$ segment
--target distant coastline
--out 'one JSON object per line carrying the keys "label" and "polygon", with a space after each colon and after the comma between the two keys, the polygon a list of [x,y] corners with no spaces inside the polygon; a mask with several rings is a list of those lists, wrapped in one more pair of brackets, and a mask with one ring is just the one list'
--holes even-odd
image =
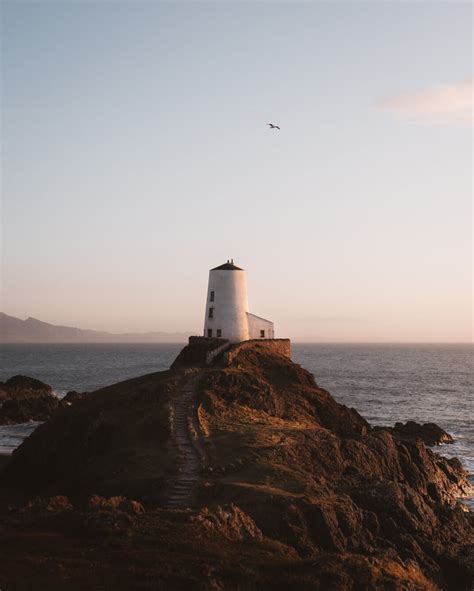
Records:
{"label": "distant coastline", "polygon": [[88,344],[105,343],[185,343],[191,333],[172,333],[162,332],[128,333],[117,334],[105,332],[51,324],[31,317],[24,320],[0,312],[0,344],[20,344],[24,343],[53,344],[66,343],[70,344],[81,343]]}

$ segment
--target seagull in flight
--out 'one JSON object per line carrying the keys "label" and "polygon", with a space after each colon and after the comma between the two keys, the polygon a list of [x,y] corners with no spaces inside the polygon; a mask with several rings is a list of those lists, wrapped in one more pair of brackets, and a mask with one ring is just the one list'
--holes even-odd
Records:
{"label": "seagull in flight", "polygon": [[269,123],[266,125],[269,125],[271,129],[276,129],[280,130],[280,127],[277,125],[271,124],[273,123]]}

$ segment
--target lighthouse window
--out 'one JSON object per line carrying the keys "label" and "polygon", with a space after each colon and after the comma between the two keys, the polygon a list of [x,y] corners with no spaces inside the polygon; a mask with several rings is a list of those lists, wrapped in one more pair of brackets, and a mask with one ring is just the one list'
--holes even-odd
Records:
{"label": "lighthouse window", "polygon": [[265,338],[265,330],[260,330],[260,338]]}
{"label": "lighthouse window", "polygon": [[214,308],[209,308],[209,316],[207,316],[211,319],[214,318]]}
{"label": "lighthouse window", "polygon": [[221,329],[217,329],[216,332],[216,334],[217,338],[221,338],[222,336],[222,331]]}
{"label": "lighthouse window", "polygon": [[211,291],[210,294],[210,301],[213,302],[214,302],[214,291]]}

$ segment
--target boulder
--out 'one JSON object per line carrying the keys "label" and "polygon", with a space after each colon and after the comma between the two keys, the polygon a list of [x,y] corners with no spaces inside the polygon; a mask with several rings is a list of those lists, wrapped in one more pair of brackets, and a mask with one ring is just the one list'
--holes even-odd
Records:
{"label": "boulder", "polygon": [[34,398],[55,397],[52,387],[34,378],[20,375],[17,375],[12,377],[5,382],[1,384],[1,389],[7,393],[7,399],[14,399],[18,400],[28,398]]}
{"label": "boulder", "polygon": [[0,384],[0,425],[22,423],[32,421],[44,421],[50,418],[55,411],[60,407],[59,401],[53,392],[52,387],[36,379],[27,376],[17,375]]}

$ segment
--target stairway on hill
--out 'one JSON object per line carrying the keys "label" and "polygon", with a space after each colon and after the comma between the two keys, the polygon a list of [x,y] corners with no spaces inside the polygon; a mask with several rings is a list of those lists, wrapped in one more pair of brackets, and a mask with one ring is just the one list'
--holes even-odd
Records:
{"label": "stairway on hill", "polygon": [[171,402],[174,439],[178,451],[179,463],[178,472],[171,486],[165,507],[172,508],[187,507],[193,504],[202,465],[203,450],[199,446],[199,442],[192,436],[192,431],[199,432],[195,402],[196,388],[200,373],[185,384]]}

